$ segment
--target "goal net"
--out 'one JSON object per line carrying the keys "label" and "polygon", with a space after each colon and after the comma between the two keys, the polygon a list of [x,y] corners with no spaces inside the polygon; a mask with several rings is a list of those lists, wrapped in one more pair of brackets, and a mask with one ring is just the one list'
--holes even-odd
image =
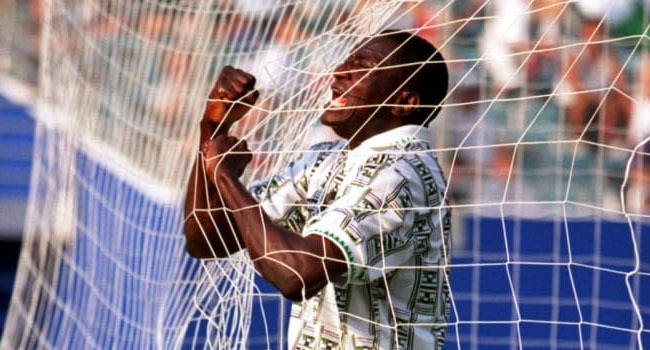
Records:
{"label": "goal net", "polygon": [[[445,349],[642,349],[650,346],[650,226],[646,223],[650,210],[650,94],[647,1],[448,0],[432,1],[376,0],[341,1],[163,0],[115,1],[47,0],[39,3],[42,20],[39,80],[32,178],[22,253],[0,349],[108,349],[286,349],[290,303],[261,279],[245,252],[214,260],[193,260],[185,250],[182,207],[188,178],[198,151],[198,122],[217,74],[228,64],[255,74],[261,97],[248,115],[234,126],[234,134],[247,140],[254,157],[242,179],[245,184],[280,173],[291,161],[314,144],[337,137],[317,121],[331,95],[332,71],[359,45],[386,28],[396,28],[431,41],[443,53],[452,76],[442,112],[430,125],[430,143],[446,175],[445,205],[430,210],[452,210],[451,257],[443,262],[450,298],[448,319],[434,325],[407,321],[385,327],[446,327]],[[325,341],[317,340],[303,348],[327,348]]]}

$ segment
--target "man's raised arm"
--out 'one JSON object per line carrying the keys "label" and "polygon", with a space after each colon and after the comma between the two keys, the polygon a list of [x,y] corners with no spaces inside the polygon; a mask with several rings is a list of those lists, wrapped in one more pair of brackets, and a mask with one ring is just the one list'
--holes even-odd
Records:
{"label": "man's raised arm", "polygon": [[206,164],[209,181],[221,191],[224,203],[230,212],[239,231],[237,237],[248,250],[248,254],[255,264],[257,270],[266,280],[272,284],[287,298],[297,301],[309,298],[318,292],[329,282],[335,279],[347,271],[347,260],[340,248],[328,238],[318,235],[302,236],[289,231],[271,220],[239,179],[252,158],[245,141],[229,136],[219,136],[204,145],[204,153],[207,159]]}
{"label": "man's raised arm", "polygon": [[[244,243],[240,237],[236,222],[226,210],[222,201],[222,197],[215,186],[209,182],[205,170],[205,161],[204,152],[200,152],[193,165],[187,188],[184,212],[184,225],[187,251],[193,256],[199,258],[211,258],[227,256],[242,249]],[[246,72],[226,66],[220,74],[206,104],[204,115],[200,123],[200,150],[212,138],[218,135],[227,135],[231,126],[245,115],[256,101],[259,94],[254,88],[255,84],[255,78]]]}

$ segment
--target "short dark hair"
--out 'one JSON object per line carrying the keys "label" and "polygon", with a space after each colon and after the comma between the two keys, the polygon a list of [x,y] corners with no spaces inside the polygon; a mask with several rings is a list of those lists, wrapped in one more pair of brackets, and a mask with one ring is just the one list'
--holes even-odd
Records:
{"label": "short dark hair", "polygon": [[[392,29],[388,29],[381,32],[379,36],[393,41],[397,49],[391,56],[393,64],[423,63],[423,65],[416,64],[404,67],[406,77],[410,76],[413,72],[419,69],[415,75],[409,79],[405,86],[420,94],[421,105],[440,105],[447,94],[449,75],[446,63],[442,54],[436,47],[426,40],[416,35],[403,31]],[[417,122],[427,125],[431,121],[439,114],[441,107],[439,106],[431,110],[428,108],[420,108],[415,117]]]}

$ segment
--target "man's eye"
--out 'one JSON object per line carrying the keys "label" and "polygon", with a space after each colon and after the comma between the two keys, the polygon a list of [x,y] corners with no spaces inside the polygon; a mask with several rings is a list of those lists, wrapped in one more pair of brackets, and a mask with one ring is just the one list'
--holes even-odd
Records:
{"label": "man's eye", "polygon": [[353,55],[347,59],[344,63],[344,64],[350,66],[353,70],[355,66],[358,70],[360,68],[363,69],[370,69],[374,68],[377,64],[373,61],[357,57]]}
{"label": "man's eye", "polygon": [[370,69],[375,67],[376,65],[375,63],[370,61],[364,60],[363,60],[359,62],[359,65],[363,68]]}

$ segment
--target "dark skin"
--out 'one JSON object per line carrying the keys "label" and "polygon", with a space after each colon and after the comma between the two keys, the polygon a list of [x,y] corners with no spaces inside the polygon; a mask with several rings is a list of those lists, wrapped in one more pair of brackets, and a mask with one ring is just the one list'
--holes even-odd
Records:
{"label": "dark skin", "polygon": [[[222,195],[214,185],[209,182],[205,168],[204,153],[202,153],[193,166],[188,185],[184,214],[186,218],[184,225],[187,249],[191,256],[203,258],[225,257],[244,248],[236,226],[231,229],[234,220],[231,215],[227,213],[226,208],[222,200]],[[218,138],[227,134],[233,124],[248,112],[249,107],[244,104],[230,101],[239,101],[251,105],[255,103],[259,94],[252,90],[255,84],[255,78],[249,74],[231,67],[225,67],[220,74],[214,87],[209,96],[210,101],[206,105],[203,117],[200,123],[200,144],[202,148],[214,137]],[[220,234],[216,233],[215,227],[219,227]]]}
{"label": "dark skin", "polygon": [[[389,39],[384,39],[380,37],[372,40],[354,51],[334,72],[335,82],[331,85],[334,98],[340,94],[348,100],[345,107],[327,109],[321,117],[321,122],[330,127],[341,137],[348,140],[350,148],[354,149],[365,140],[373,136],[403,125],[414,123],[411,117],[416,111],[420,101],[419,93],[404,88],[397,90],[408,74],[402,69],[398,68],[387,69],[386,67],[398,65],[397,60],[391,57],[385,59],[397,45]],[[399,105],[399,106],[377,108],[380,104]],[[376,67],[380,69],[370,71]]]}
{"label": "dark skin", "polygon": [[[210,97],[221,101],[208,102],[201,124],[201,157],[197,158],[188,186],[185,210],[185,234],[188,253],[197,258],[224,257],[246,248],[259,273],[289,299],[296,301],[311,298],[330,281],[338,278],[348,270],[344,254],[332,240],[319,235],[300,236],[274,223],[264,212],[239,179],[252,158],[245,142],[227,134],[231,125],[245,115],[250,107],[240,102],[252,105],[256,102],[255,78],[246,72],[227,66],[221,73]],[[400,68],[367,71],[374,67],[382,67],[397,64],[390,59],[378,65],[397,45],[389,39],[378,37],[358,48],[334,73],[335,81],[332,86],[333,102],[321,116],[322,122],[348,141],[350,148],[354,148],[368,138],[391,129],[411,123],[420,100],[419,94],[406,88],[397,89],[407,74]],[[396,105],[389,107],[376,107],[380,104]]]}

